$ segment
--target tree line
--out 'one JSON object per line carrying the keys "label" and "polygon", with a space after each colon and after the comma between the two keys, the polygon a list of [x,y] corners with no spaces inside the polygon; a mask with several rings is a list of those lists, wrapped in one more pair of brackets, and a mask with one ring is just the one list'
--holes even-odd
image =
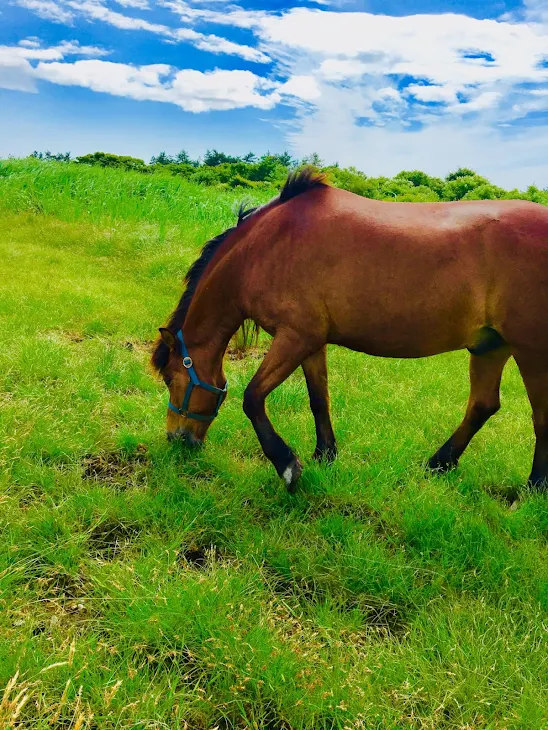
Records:
{"label": "tree line", "polygon": [[240,157],[229,155],[215,149],[208,149],[202,159],[194,159],[184,150],[173,156],[163,151],[152,157],[148,164],[142,159],[109,153],[97,152],[73,158],[69,153],[33,152],[31,156],[40,160],[114,168],[146,174],[177,176],[198,184],[228,188],[279,188],[289,172],[305,165],[311,165],[320,171],[325,172],[333,185],[372,199],[418,202],[454,201],[464,199],[526,199],[548,205],[548,190],[542,190],[532,185],[522,192],[517,189],[507,190],[492,183],[472,169],[461,167],[442,178],[431,176],[419,170],[404,170],[393,177],[371,177],[354,167],[341,168],[338,164],[326,165],[317,153],[301,159],[295,159],[287,152],[258,156],[251,152]]}

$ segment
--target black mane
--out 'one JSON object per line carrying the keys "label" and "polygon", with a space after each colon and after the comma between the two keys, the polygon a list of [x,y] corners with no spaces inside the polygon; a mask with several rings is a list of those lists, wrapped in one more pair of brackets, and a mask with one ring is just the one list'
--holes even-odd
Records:
{"label": "black mane", "polygon": [[293,172],[289,174],[280,193],[279,199],[282,204],[293,198],[311,189],[328,185],[326,175],[315,170],[311,165],[298,171]]}
{"label": "black mane", "polygon": [[[184,280],[185,289],[177,307],[170,317],[167,327],[173,334],[182,327],[198,284],[205,270],[222,244],[233,231],[257,211],[259,207],[246,207],[245,202],[240,205],[237,215],[237,224],[209,241],[204,246],[199,256],[189,269]],[[280,193],[279,198],[275,198],[273,202],[284,203],[314,187],[326,185],[325,176],[317,172],[312,168],[308,167],[296,172],[290,173]],[[169,347],[160,337],[156,342],[151,359],[151,364],[158,371],[162,371],[167,365],[169,357]]]}

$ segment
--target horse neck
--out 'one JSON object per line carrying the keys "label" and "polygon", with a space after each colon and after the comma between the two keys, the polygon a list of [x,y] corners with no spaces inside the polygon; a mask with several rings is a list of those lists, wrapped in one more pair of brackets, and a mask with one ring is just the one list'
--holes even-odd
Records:
{"label": "horse neck", "polygon": [[182,328],[183,334],[189,353],[196,363],[200,377],[210,379],[210,383],[223,388],[225,380],[222,366],[224,354],[232,337],[241,325],[244,319],[238,306],[236,296],[237,289],[233,276],[219,263],[212,274],[198,286],[191,303]]}

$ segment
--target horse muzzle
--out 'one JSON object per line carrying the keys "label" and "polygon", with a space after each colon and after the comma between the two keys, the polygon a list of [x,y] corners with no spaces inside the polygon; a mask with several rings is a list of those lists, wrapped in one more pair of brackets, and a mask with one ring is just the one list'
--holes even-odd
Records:
{"label": "horse muzzle", "polygon": [[190,432],[180,429],[174,432],[167,432],[167,436],[168,440],[172,443],[179,442],[193,449],[201,447],[203,445],[203,441],[197,438]]}

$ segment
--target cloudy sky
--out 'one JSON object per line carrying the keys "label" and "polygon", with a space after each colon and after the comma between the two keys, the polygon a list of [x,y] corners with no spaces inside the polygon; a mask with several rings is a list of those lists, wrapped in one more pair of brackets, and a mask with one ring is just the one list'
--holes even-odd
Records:
{"label": "cloudy sky", "polygon": [[100,150],[146,158],[162,150],[173,154],[185,147],[195,157],[212,147],[234,154],[288,150],[298,157],[317,151],[326,162],[354,165],[372,175],[392,175],[402,169],[421,169],[440,176],[459,166],[470,166],[506,187],[548,184],[548,0],[265,0],[243,0],[239,5],[217,0],[0,0],[0,156],[27,154],[34,150],[69,151],[74,155]]}

